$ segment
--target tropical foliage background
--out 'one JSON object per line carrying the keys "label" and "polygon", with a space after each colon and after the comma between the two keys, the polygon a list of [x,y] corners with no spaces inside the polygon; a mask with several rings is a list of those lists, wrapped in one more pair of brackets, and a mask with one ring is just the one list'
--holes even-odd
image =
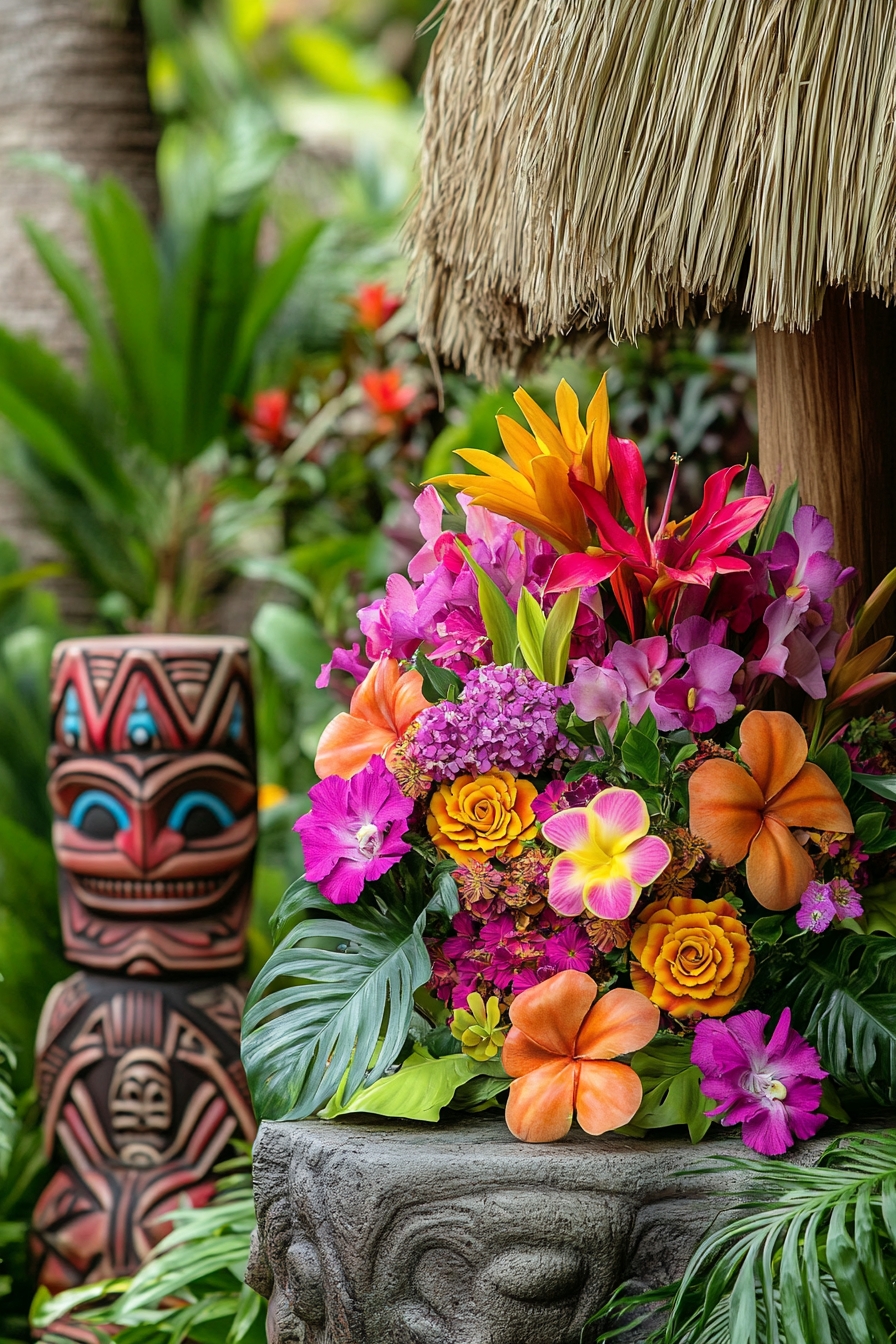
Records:
{"label": "tropical foliage background", "polygon": [[[455,446],[498,451],[495,411],[514,413],[510,386],[485,390],[454,370],[434,371],[414,343],[413,304],[404,304],[400,228],[414,186],[419,80],[432,34],[425,31],[430,0],[143,0],[151,98],[164,128],[158,156],[161,217],[149,221],[121,182],[87,180],[76,163],[41,160],[32,171],[61,175],[82,219],[92,264],[84,268],[45,228],[25,222],[32,245],[84,336],[77,365],[0,324],[0,474],[17,482],[61,556],[59,564],[24,570],[10,542],[0,539],[0,1339],[26,1339],[31,1296],[24,1235],[33,1198],[45,1180],[31,1079],[33,1038],[45,993],[69,971],[61,956],[45,777],[47,680],[52,643],[70,631],[53,584],[61,569],[78,577],[87,600],[88,631],[227,629],[252,636],[264,810],[248,976],[257,972],[270,950],[269,916],[299,868],[291,824],[303,809],[318,735],[347,698],[347,687],[314,685],[334,645],[352,644],[354,612],[416,548],[412,502],[418,482],[447,466]],[[749,335],[730,319],[696,331],[665,330],[633,347],[596,341],[588,361],[571,362],[560,349],[528,385],[545,398],[562,374],[586,398],[608,368],[616,431],[637,439],[655,480],[673,452],[682,457],[681,504],[695,500],[708,471],[754,453],[754,359]],[[179,1224],[151,1269],[128,1289],[115,1320],[140,1344],[162,1335],[232,1343],[261,1335],[256,1302],[239,1284],[250,1218],[243,1170],[223,1174],[220,1201]],[[155,1311],[164,1290],[200,1304],[190,1316]]]}

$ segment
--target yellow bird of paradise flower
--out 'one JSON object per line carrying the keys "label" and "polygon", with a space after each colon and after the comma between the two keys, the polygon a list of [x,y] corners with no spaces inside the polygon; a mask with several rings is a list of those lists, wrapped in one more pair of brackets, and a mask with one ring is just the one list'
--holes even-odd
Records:
{"label": "yellow bird of paradise flower", "polygon": [[473,503],[529,528],[561,552],[584,551],[591,542],[591,529],[584,511],[569,484],[569,473],[604,495],[611,472],[608,452],[609,408],[605,375],[588,407],[584,428],[581,422],[577,395],[565,379],[560,382],[555,396],[558,426],[522,387],[513,396],[530,427],[531,434],[507,415],[496,416],[500,437],[513,466],[485,450],[459,449],[456,455],[483,474],[479,475],[453,473],[433,478],[428,484],[447,485],[464,492]]}

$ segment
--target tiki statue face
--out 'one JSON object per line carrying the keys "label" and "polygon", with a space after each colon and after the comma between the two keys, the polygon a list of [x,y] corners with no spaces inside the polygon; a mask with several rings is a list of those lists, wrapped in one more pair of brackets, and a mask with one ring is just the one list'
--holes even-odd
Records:
{"label": "tiki statue face", "polygon": [[257,828],[253,732],[247,650],[242,640],[167,637],[68,640],[57,647],[53,678],[50,796],[55,814],[53,838],[60,869],[60,896],[67,956],[84,966],[141,975],[217,970],[241,964]]}

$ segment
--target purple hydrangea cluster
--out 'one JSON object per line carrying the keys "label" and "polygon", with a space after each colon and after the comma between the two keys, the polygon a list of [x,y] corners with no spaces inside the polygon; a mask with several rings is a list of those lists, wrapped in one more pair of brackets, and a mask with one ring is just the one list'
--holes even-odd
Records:
{"label": "purple hydrangea cluster", "polygon": [[419,718],[419,727],[407,752],[436,781],[452,780],[464,773],[482,774],[493,768],[533,775],[545,767],[556,768],[577,755],[577,749],[558,729],[557,710],[568,699],[565,689],[541,682],[530,670],[508,666],[485,665],[468,672],[459,702],[444,701],[423,711]]}

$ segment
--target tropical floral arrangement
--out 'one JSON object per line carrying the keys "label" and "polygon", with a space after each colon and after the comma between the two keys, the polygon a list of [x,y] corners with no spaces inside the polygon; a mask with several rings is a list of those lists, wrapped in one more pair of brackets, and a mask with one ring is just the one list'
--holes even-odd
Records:
{"label": "tropical floral arrangement", "polygon": [[[498,416],[506,458],[473,449],[457,454],[477,473],[446,475],[426,485],[416,503],[424,545],[358,618],[366,646],[337,651],[321,680],[336,671],[357,681],[350,707],[323,730],[308,812],[297,821],[307,864],[275,915],[276,950],[251,991],[244,1026],[244,1057],[259,1114],[278,1119],[367,1113],[435,1122],[444,1112],[502,1108],[511,1132],[526,1141],[559,1140],[577,1122],[591,1134],[686,1125],[697,1142],[714,1122],[740,1126],[744,1142],[763,1155],[779,1155],[826,1123],[896,1099],[896,719],[878,706],[896,673],[883,670],[894,640],[869,637],[896,584],[896,570],[836,629],[834,595],[859,577],[832,557],[833,526],[791,488],[775,493],[753,466],[712,474],[696,513],[673,522],[677,460],[661,517],[648,519],[645,472],[636,444],[612,436],[603,383],[581,421],[577,398],[565,381],[556,392],[557,423],[520,388],[515,399],[529,426]],[[437,487],[458,494],[450,515]]]}

